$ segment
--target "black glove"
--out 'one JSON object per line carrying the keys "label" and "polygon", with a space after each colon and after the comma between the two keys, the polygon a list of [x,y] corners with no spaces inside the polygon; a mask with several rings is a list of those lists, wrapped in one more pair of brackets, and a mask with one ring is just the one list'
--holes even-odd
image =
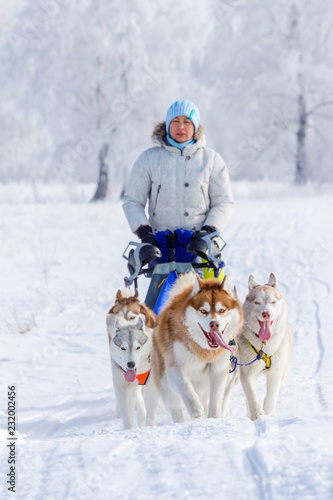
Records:
{"label": "black glove", "polygon": [[200,230],[194,232],[191,239],[200,238],[207,235],[217,231],[215,227],[213,226],[204,225]]}
{"label": "black glove", "polygon": [[141,225],[135,232],[135,233],[143,243],[148,243],[150,244],[158,247],[158,243],[155,237],[151,226],[147,225]]}

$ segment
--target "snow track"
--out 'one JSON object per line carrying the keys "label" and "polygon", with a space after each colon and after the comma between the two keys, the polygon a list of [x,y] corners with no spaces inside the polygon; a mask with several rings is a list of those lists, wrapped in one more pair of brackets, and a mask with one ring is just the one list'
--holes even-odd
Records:
{"label": "snow track", "polygon": [[[1,317],[1,408],[5,410],[7,385],[17,383],[18,413],[18,476],[16,498],[22,500],[120,500],[124,499],[201,500],[209,499],[238,500],[332,499],[333,495],[333,462],[332,323],[333,251],[327,224],[333,218],[333,209],[330,196],[307,198],[295,194],[294,198],[244,200],[237,202],[234,215],[224,235],[228,245],[225,252],[226,272],[243,300],[247,292],[247,279],[251,273],[260,284],[266,282],[271,271],[275,273],[287,302],[294,335],[294,347],[291,376],[280,392],[276,415],[252,422],[247,418],[245,400],[240,384],[231,393],[230,417],[223,420],[196,420],[174,425],[166,411],[161,409],[158,427],[124,431],[116,411],[105,326],[105,316],[118,288],[122,288],[126,267],[121,254],[131,236],[119,204],[18,206],[0,205],[1,221]],[[0,499],[12,498],[6,484],[7,464],[6,431],[1,434]],[[139,285],[142,298],[148,284],[141,279]],[[259,395],[264,396],[264,379],[259,379]],[[6,429],[6,414],[3,410],[1,417],[2,429]]]}

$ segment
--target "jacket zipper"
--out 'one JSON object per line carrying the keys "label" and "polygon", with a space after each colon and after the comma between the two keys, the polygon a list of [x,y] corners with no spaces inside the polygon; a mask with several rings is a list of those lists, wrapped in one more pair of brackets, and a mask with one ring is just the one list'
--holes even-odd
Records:
{"label": "jacket zipper", "polygon": [[155,199],[155,203],[153,215],[155,216],[157,203],[158,198],[161,187],[161,183],[158,187]]}

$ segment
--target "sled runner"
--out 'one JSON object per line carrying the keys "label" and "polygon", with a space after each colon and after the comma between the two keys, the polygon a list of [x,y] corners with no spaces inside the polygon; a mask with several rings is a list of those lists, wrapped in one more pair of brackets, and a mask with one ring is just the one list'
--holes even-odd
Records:
{"label": "sled runner", "polygon": [[134,289],[138,288],[138,278],[141,274],[151,279],[144,303],[157,314],[161,311],[167,299],[170,290],[180,274],[191,272],[201,274],[202,279],[216,277],[222,280],[224,263],[220,255],[226,245],[225,241],[215,232],[208,234],[199,234],[193,238],[193,231],[179,229],[174,232],[168,231],[161,231],[154,234],[158,246],[147,243],[139,243],[130,241],[123,253],[123,258],[127,259],[127,265],[130,275],[125,278],[125,284],[128,288],[134,283]]}

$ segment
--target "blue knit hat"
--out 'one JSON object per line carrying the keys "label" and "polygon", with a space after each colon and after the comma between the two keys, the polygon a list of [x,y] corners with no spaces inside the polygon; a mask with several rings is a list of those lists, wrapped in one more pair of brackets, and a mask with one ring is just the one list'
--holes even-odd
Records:
{"label": "blue knit hat", "polygon": [[192,102],[187,100],[180,100],[173,103],[170,107],[167,112],[166,121],[166,130],[169,134],[169,126],[171,121],[175,118],[179,116],[186,116],[192,121],[194,126],[195,132],[197,132],[199,126],[200,120],[200,114],[199,110],[196,105]]}

